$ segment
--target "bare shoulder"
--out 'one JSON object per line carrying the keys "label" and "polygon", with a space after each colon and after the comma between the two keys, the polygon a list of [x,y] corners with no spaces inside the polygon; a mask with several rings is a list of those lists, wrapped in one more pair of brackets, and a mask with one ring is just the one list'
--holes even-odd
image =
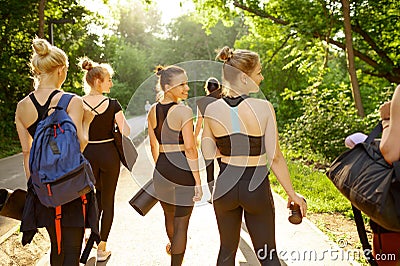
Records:
{"label": "bare shoulder", "polygon": [[224,100],[222,98],[218,99],[212,102],[208,105],[207,104],[206,113],[208,109],[212,110],[215,109],[219,109],[222,103],[223,104],[224,104]]}
{"label": "bare shoulder", "polygon": [[175,106],[173,110],[174,112],[178,112],[184,114],[188,115],[186,114],[190,113],[188,114],[192,114],[192,109],[190,107],[183,104],[179,104],[175,105]]}
{"label": "bare shoulder", "polygon": [[399,102],[400,100],[400,85],[398,85],[395,90],[393,96],[393,98],[397,98]]}
{"label": "bare shoulder", "polygon": [[159,102],[156,102],[152,104],[149,110],[149,112],[154,112],[155,109],[158,103]]}
{"label": "bare shoulder", "polygon": [[83,98],[77,95],[73,95],[73,96],[70,103],[72,104],[70,105],[79,106],[77,105],[83,106]]}
{"label": "bare shoulder", "polygon": [[29,110],[29,108],[33,107],[33,104],[28,94],[27,96],[22,99],[17,103],[17,107],[16,112],[17,114],[21,112],[25,112]]}
{"label": "bare shoulder", "polygon": [[269,111],[274,110],[274,108],[271,102],[265,99],[253,98],[247,98],[246,101],[247,101],[251,104],[257,107],[265,109],[269,112]]}

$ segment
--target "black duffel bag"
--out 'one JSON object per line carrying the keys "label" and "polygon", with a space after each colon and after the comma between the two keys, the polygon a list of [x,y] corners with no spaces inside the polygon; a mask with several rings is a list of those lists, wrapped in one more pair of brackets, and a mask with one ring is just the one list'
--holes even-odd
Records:
{"label": "black duffel bag", "polygon": [[400,232],[400,161],[394,162],[392,166],[386,162],[379,148],[379,141],[374,140],[382,131],[381,121],[369,135],[365,142],[357,144],[351,149],[343,153],[333,161],[327,173],[328,177],[344,196],[351,201],[354,206],[363,212],[375,222],[385,228],[389,230]]}

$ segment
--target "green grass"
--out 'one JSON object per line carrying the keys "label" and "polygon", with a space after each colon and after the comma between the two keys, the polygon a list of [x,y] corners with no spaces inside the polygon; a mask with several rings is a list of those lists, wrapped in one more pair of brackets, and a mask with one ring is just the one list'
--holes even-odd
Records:
{"label": "green grass", "polygon": [[[339,191],[328,178],[325,173],[325,172],[314,170],[309,166],[307,166],[295,161],[288,161],[288,166],[292,182],[296,192],[300,193],[306,198],[308,205],[308,212],[313,213],[340,213],[352,219],[353,216],[350,203]],[[271,186],[273,190],[284,198],[288,198],[284,190],[273,174],[270,177],[271,182]]]}
{"label": "green grass", "polygon": [[21,146],[19,140],[17,139],[3,137],[1,138],[0,139],[0,159],[3,158],[16,154],[21,152]]}

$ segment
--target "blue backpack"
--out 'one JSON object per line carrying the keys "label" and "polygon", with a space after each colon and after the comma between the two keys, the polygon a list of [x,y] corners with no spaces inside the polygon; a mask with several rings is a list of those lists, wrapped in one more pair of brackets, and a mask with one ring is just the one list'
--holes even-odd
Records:
{"label": "blue backpack", "polygon": [[58,103],[56,107],[50,107],[48,111],[54,108],[54,112],[39,122],[34,136],[29,161],[32,183],[37,196],[42,204],[48,207],[57,207],[76,199],[84,195],[94,189],[95,179],[90,165],[81,152],[75,125],[66,110],[70,101],[74,95],[72,94],[64,93]]}

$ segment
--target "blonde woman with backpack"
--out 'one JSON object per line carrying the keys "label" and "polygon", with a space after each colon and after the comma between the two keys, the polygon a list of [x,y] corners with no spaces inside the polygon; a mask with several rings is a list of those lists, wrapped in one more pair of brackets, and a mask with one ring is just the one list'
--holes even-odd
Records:
{"label": "blonde woman with backpack", "polygon": [[[24,159],[24,168],[28,183],[28,190],[21,224],[22,240],[23,245],[31,242],[38,228],[45,227],[50,237],[51,245],[50,261],[51,265],[79,265],[79,260],[84,233],[85,223],[89,225],[93,232],[98,234],[96,200],[92,191],[86,194],[87,203],[85,207],[85,215],[82,209],[82,202],[80,198],[62,205],[61,222],[61,238],[57,236],[58,231],[55,225],[55,208],[49,208],[42,205],[35,193],[30,177],[29,163],[30,152],[36,128],[49,107],[56,106],[62,95],[61,87],[67,77],[68,59],[64,51],[50,44],[45,39],[35,38],[32,45],[33,49],[30,65],[34,80],[35,90],[18,103],[15,116],[15,122],[21,145]],[[74,96],[68,106],[67,113],[75,124],[80,145],[80,150],[83,151],[88,142],[87,134],[89,125],[93,117],[90,112],[84,110],[82,98]],[[56,242],[60,238],[62,243]]]}

